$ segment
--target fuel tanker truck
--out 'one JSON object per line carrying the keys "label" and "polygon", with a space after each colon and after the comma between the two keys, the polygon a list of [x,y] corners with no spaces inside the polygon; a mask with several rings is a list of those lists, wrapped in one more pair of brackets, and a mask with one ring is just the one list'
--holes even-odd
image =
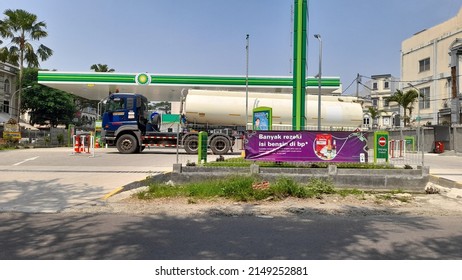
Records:
{"label": "fuel tanker truck", "polygon": [[[248,122],[246,116],[251,120],[253,108],[260,107],[272,107],[273,130],[290,130],[292,126],[292,94],[248,92],[248,111],[246,115],[246,93],[234,91],[200,90],[191,89],[181,98],[179,111],[174,114],[162,114],[148,111],[148,99],[141,94],[127,93],[115,93],[110,95],[104,103],[102,122],[102,141],[110,146],[116,146],[120,153],[135,153],[143,151],[147,147],[182,147],[189,154],[197,153],[198,147],[198,133],[203,130],[208,133],[208,146],[214,154],[219,155],[225,154],[232,150],[236,140],[244,135]],[[354,97],[322,96],[321,110],[322,126],[337,129],[356,129],[362,124],[362,107]],[[306,95],[306,126],[316,126],[317,122],[318,97],[313,95]],[[176,118],[177,127],[171,126],[166,129],[165,122]]]}

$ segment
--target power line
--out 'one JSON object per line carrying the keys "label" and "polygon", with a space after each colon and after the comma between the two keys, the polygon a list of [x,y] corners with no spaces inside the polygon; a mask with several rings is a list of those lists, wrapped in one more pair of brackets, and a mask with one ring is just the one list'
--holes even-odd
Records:
{"label": "power line", "polygon": [[356,77],[345,90],[343,90],[341,94],[343,95],[353,84],[357,79]]}

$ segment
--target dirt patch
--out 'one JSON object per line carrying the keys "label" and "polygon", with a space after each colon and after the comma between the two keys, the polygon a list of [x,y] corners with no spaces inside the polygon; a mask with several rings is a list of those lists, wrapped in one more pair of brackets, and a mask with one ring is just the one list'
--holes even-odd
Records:
{"label": "dirt patch", "polygon": [[275,200],[269,199],[264,201],[242,202],[235,202],[230,200],[219,198],[200,200],[189,198],[176,198],[145,200],[139,200],[131,196],[138,191],[134,190],[117,195],[101,203],[87,204],[65,210],[65,212],[100,213],[113,213],[142,215],[173,216],[177,217],[222,216],[242,216],[277,217],[320,215],[344,215],[355,216],[378,215],[414,215],[437,216],[462,216],[462,190],[453,190],[441,188],[439,193],[429,194],[416,194],[402,193],[394,194],[386,193],[342,196],[336,195],[324,195],[319,198],[302,199],[288,198],[281,200]]}

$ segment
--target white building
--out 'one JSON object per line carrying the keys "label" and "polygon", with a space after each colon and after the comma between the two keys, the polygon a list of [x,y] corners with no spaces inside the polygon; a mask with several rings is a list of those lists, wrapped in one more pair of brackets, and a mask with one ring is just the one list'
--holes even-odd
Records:
{"label": "white building", "polygon": [[[401,51],[401,78],[404,91],[414,88],[419,90],[422,96],[418,102],[419,106],[415,104],[413,114],[410,121],[419,124],[460,124],[460,109],[461,87],[462,85],[460,77],[462,73],[460,69],[462,65],[462,8],[456,16],[440,24],[417,33],[402,42]],[[420,121],[418,116],[420,110]]]}
{"label": "white building", "polygon": [[16,76],[19,70],[17,67],[7,63],[0,62],[0,123],[6,122],[12,116],[17,116],[17,111],[15,107],[15,100],[10,100],[17,97],[15,96],[17,86],[16,85]]}
{"label": "white building", "polygon": [[[400,108],[395,102],[387,103],[387,98],[394,94],[397,88],[397,79],[390,74],[385,74],[381,75],[375,75],[371,76],[371,80],[366,83],[365,90],[366,91],[361,94],[365,96],[366,101],[363,106],[364,110],[363,128],[366,129],[374,128],[381,129],[391,128],[395,126],[399,126],[400,120]],[[377,112],[377,117],[373,118],[371,111],[370,107]]]}

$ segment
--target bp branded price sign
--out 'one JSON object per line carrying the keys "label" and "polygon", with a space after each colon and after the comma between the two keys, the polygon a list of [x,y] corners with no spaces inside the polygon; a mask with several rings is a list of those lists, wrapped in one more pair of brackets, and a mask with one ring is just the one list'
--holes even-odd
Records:
{"label": "bp branded price sign", "polygon": [[389,155],[388,147],[388,143],[389,133],[385,131],[378,131],[374,133],[374,163],[376,163],[378,158],[386,161],[387,163],[388,161],[388,153]]}

